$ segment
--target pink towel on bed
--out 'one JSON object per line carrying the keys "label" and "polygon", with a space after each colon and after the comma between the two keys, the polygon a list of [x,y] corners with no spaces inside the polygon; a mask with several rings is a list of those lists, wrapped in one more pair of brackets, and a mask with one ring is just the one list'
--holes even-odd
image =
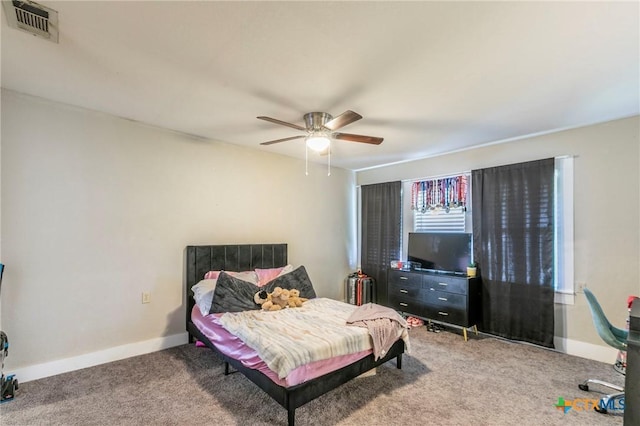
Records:
{"label": "pink towel on bed", "polygon": [[367,328],[372,339],[373,343],[373,349],[376,360],[385,356],[390,347],[401,337],[405,340],[405,345],[408,346],[408,335],[407,331],[408,327],[407,321],[393,309],[372,303],[367,303],[357,308],[347,320],[346,324]]}

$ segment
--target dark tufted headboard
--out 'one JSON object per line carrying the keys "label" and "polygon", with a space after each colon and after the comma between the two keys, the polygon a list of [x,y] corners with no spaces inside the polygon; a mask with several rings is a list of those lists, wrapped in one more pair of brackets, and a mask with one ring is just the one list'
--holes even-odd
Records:
{"label": "dark tufted headboard", "polygon": [[264,269],[284,266],[288,263],[287,250],[287,243],[271,244],[222,245],[186,246],[186,290],[187,310],[186,314],[187,324],[191,319],[191,313],[194,303],[191,287],[203,279],[207,272],[213,270],[242,271],[253,270],[257,268]]}

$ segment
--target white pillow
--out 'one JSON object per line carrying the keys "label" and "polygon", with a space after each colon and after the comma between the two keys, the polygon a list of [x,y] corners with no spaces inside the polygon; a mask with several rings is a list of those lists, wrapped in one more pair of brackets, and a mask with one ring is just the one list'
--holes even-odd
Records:
{"label": "white pillow", "polygon": [[222,271],[230,275],[243,281],[249,282],[257,285],[258,281],[258,276],[255,271],[244,271],[240,272],[228,271]]}
{"label": "white pillow", "polygon": [[279,277],[288,273],[292,272],[294,269],[293,265],[289,264],[287,264],[278,275],[278,277]]}
{"label": "white pillow", "polygon": [[213,299],[217,279],[204,279],[196,284],[191,288],[194,294],[194,299],[196,304],[200,310],[202,315],[208,315],[210,310]]}

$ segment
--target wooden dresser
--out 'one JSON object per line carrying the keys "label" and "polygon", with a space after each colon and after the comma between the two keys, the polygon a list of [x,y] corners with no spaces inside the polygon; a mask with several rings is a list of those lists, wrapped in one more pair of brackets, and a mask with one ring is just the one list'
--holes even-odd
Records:
{"label": "wooden dresser", "polygon": [[479,278],[469,278],[464,276],[441,274],[431,272],[398,270],[390,269],[388,273],[388,292],[389,306],[401,312],[427,319],[450,324],[462,327],[465,340],[467,340],[467,328],[472,327],[477,333],[477,325],[481,320],[481,283]]}

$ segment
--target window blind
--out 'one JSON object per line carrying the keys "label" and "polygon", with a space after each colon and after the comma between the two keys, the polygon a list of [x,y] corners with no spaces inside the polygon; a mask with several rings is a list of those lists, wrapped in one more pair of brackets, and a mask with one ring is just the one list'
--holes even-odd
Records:
{"label": "window blind", "polygon": [[414,211],[414,232],[465,232],[466,220],[466,212],[464,208],[454,208],[447,212],[443,209],[436,210],[432,210],[422,213],[418,211]]}

